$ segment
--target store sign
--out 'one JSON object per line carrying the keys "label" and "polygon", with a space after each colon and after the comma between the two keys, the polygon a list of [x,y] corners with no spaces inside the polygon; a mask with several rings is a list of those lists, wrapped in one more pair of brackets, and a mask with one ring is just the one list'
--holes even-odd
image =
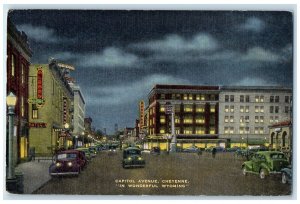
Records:
{"label": "store sign", "polygon": [[68,109],[67,104],[67,99],[65,96],[63,99],[63,124],[67,123],[67,111],[68,113],[67,109],[68,111],[67,107]]}
{"label": "store sign", "polygon": [[29,123],[29,128],[46,128],[47,126],[47,124],[45,123]]}
{"label": "store sign", "polygon": [[43,73],[42,68],[38,68],[37,71],[37,97],[38,99],[42,99],[43,97]]}
{"label": "store sign", "polygon": [[140,101],[139,107],[140,113],[140,127],[143,127],[144,125],[144,101]]}

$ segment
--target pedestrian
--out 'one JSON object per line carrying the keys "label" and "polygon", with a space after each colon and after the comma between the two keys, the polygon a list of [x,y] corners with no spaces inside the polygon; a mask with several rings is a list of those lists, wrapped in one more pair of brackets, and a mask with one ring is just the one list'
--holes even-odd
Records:
{"label": "pedestrian", "polygon": [[215,158],[216,154],[216,148],[213,148],[212,151],[212,157]]}

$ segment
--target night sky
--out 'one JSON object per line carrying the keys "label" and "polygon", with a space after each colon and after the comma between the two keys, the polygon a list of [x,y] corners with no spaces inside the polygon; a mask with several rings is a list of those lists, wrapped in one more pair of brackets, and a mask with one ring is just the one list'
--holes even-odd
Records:
{"label": "night sky", "polygon": [[293,15],[289,12],[249,12],[227,11],[112,11],[99,10],[95,11],[87,10],[76,11],[72,10],[15,10],[8,13],[12,20],[19,30],[25,31],[29,38],[30,46],[34,52],[31,63],[47,63],[50,57],[75,66],[76,70],[71,74],[81,88],[86,100],[86,115],[93,118],[93,126],[97,129],[107,128],[108,133],[113,133],[115,123],[121,128],[134,126],[135,120],[138,116],[138,101],[144,99],[147,105],[147,95],[155,84],[229,85],[270,85],[293,86]]}

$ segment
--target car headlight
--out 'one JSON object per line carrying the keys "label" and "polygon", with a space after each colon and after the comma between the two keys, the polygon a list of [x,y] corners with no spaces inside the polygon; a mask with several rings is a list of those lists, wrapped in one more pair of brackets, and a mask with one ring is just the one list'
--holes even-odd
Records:
{"label": "car headlight", "polygon": [[72,162],[68,162],[67,165],[70,167],[73,165]]}
{"label": "car headlight", "polygon": [[59,167],[63,165],[59,162],[57,162],[56,165],[56,167]]}

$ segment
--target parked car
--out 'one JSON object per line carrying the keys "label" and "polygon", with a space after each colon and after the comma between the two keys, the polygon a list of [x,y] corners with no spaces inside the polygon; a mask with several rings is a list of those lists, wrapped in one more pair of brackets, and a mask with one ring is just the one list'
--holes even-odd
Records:
{"label": "parked car", "polygon": [[160,148],[158,147],[152,147],[151,151],[150,149],[150,154],[156,155],[160,155]]}
{"label": "parked car", "polygon": [[90,152],[92,157],[95,157],[97,154],[97,148],[94,146],[90,146],[89,149]]}
{"label": "parked car", "polygon": [[286,167],[280,170],[281,174],[281,183],[285,184],[289,183],[290,185],[292,182],[292,170],[291,166],[287,166],[289,167]]}
{"label": "parked car", "polygon": [[79,175],[82,169],[86,166],[87,162],[86,158],[83,152],[76,150],[65,150],[67,151],[62,151],[55,155],[53,163],[50,165],[49,170],[49,174],[52,176],[71,175]]}
{"label": "parked car", "polygon": [[247,161],[242,164],[242,171],[245,176],[249,173],[259,174],[259,178],[264,179],[267,175],[276,174],[281,174],[281,170],[289,165],[289,163],[287,159],[283,153],[282,152],[274,151],[263,151],[259,152],[256,152],[253,156],[250,161]]}
{"label": "parked car", "polygon": [[190,147],[183,149],[182,152],[189,153],[198,153],[202,151],[197,147],[195,146],[190,146]]}
{"label": "parked car", "polygon": [[134,167],[144,167],[145,165],[145,161],[141,154],[141,150],[138,148],[134,147],[130,147],[123,150],[123,157],[122,164],[123,168]]}
{"label": "parked car", "polygon": [[84,152],[85,156],[89,162],[91,160],[92,156],[89,149],[87,148],[82,147],[80,148],[75,149],[83,152]]}
{"label": "parked car", "polygon": [[109,146],[108,155],[114,155],[115,154],[117,150],[117,146]]}

